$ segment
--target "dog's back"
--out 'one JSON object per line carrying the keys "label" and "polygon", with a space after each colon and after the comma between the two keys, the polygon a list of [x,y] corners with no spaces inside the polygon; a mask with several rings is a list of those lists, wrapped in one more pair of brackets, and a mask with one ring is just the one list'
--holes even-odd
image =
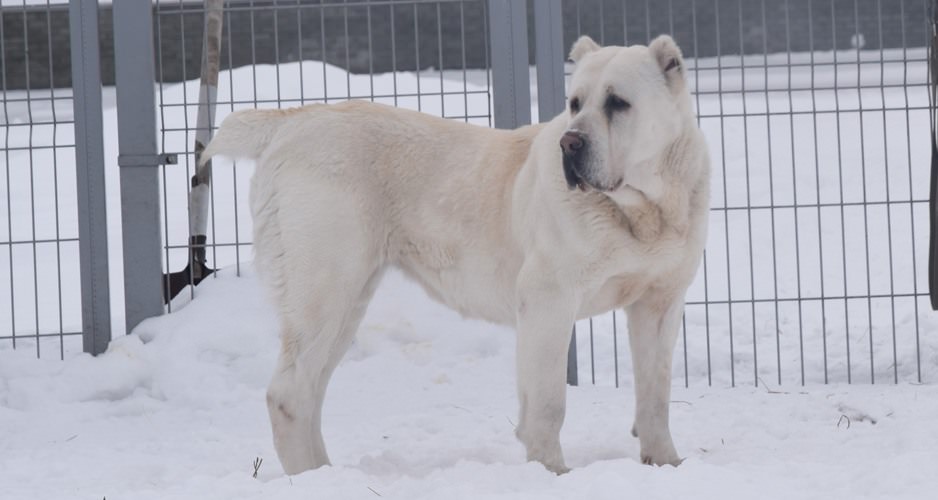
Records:
{"label": "dog's back", "polygon": [[[430,295],[467,315],[507,324],[514,320],[513,297],[493,297],[491,290],[510,290],[511,286],[492,286],[491,279],[513,280],[513,262],[493,258],[493,248],[512,248],[510,193],[538,127],[529,127],[515,131],[495,130],[377,104],[353,101],[334,105],[313,105],[285,110],[248,110],[231,113],[203,154],[203,161],[214,155],[257,159],[257,170],[252,181],[251,203],[254,221],[256,264],[277,289],[282,287],[285,262],[290,262],[291,249],[330,244],[330,233],[362,228],[381,265],[394,265],[422,284]],[[310,218],[334,220],[342,225],[327,232]],[[302,245],[285,248],[282,240],[304,237]]]}

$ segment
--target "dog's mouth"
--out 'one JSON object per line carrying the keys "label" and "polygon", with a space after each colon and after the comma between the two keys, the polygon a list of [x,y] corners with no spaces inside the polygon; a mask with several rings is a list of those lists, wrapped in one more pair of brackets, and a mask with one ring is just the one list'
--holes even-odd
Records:
{"label": "dog's mouth", "polygon": [[573,159],[565,155],[563,158],[563,169],[568,188],[572,190],[578,189],[585,193],[591,189],[600,192],[611,192],[615,191],[621,187],[624,179],[620,179],[610,186],[590,180],[579,172]]}
{"label": "dog's mouth", "polygon": [[573,190],[578,188],[582,191],[587,191],[588,185],[584,179],[580,175],[577,171],[575,164],[572,158],[564,154],[563,159],[563,169],[566,181],[569,189]]}

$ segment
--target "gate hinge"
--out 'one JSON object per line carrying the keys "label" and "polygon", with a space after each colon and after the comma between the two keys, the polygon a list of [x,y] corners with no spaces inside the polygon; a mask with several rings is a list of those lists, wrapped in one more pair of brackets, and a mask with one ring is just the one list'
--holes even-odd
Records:
{"label": "gate hinge", "polygon": [[160,153],[162,154],[150,155],[122,154],[118,158],[118,167],[149,167],[163,165],[174,165],[178,163],[178,159],[177,154],[167,153]]}

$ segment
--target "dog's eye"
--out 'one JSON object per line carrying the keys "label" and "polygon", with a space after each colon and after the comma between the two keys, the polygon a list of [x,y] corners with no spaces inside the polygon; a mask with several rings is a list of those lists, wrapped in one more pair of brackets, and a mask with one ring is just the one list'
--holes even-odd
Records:
{"label": "dog's eye", "polygon": [[576,97],[574,97],[569,101],[570,111],[574,114],[575,114],[580,110],[581,106],[580,99]]}
{"label": "dog's eye", "polygon": [[609,111],[615,111],[626,110],[630,108],[631,104],[627,101],[615,95],[611,94],[607,98],[605,106]]}

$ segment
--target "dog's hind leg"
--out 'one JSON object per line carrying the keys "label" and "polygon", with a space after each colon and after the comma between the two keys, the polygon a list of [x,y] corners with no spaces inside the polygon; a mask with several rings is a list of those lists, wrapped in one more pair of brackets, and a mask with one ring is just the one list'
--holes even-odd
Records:
{"label": "dog's hind leg", "polygon": [[268,389],[267,400],[275,447],[285,472],[294,474],[328,464],[329,460],[321,432],[322,406],[328,383],[333,372],[352,340],[382,274],[382,267],[373,238],[369,238],[364,227],[349,225],[335,228],[340,219],[333,217],[310,217],[308,213],[300,213],[306,220],[282,225],[301,229],[302,235],[284,236],[283,254],[277,257],[281,262],[280,284],[282,289],[278,291],[282,329],[282,347],[276,371]]}

